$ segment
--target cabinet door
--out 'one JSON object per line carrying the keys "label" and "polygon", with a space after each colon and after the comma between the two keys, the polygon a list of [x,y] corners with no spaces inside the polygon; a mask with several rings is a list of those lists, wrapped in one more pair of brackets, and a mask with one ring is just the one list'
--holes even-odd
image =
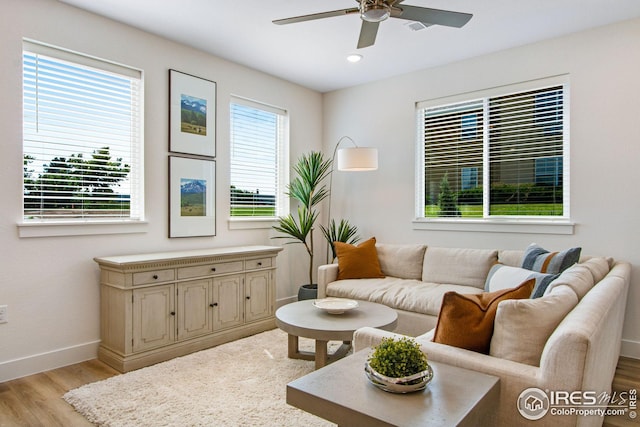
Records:
{"label": "cabinet door", "polygon": [[243,321],[242,300],[243,296],[242,287],[242,275],[233,275],[213,279],[213,293],[212,297],[213,311],[213,329],[217,330],[231,327],[241,325]]}
{"label": "cabinet door", "polygon": [[245,306],[245,311],[246,321],[249,322],[265,318],[273,315],[273,308],[274,292],[272,284],[272,270],[266,271],[251,272],[246,274],[245,293],[246,291]]}
{"label": "cabinet door", "polygon": [[137,289],[133,290],[133,351],[140,351],[171,344],[175,339],[175,305],[174,301],[175,289],[175,284],[169,284],[149,288]]}
{"label": "cabinet door", "polygon": [[177,339],[181,340],[209,333],[212,331],[212,321],[211,316],[212,306],[210,306],[210,291],[212,283],[211,279],[187,281],[178,284],[177,301],[177,315],[178,325],[177,330],[178,334]]}

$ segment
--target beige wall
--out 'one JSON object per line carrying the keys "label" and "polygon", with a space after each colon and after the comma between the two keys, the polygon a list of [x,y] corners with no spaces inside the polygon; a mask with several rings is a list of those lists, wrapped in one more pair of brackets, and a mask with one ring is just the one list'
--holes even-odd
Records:
{"label": "beige wall", "polygon": [[[361,145],[378,147],[381,166],[378,171],[360,174],[344,173],[334,178],[334,212],[350,219],[360,227],[365,238],[374,234],[381,243],[422,242],[435,246],[522,249],[532,241],[553,249],[582,245],[584,253],[610,256],[631,262],[634,266],[623,335],[623,353],[640,359],[640,228],[638,224],[640,171],[637,162],[640,157],[640,78],[640,20],[634,20],[500,52],[326,94],[324,98],[324,128],[325,150],[331,150],[341,135],[348,134]],[[517,232],[500,233],[414,230],[411,223],[414,218],[415,149],[416,127],[414,106],[416,102],[563,74],[570,74],[570,109],[571,215],[576,224],[574,235],[532,234],[525,227]]]}
{"label": "beige wall", "polygon": [[[98,256],[251,244],[281,245],[283,241],[270,239],[273,233],[270,229],[248,230],[229,230],[227,225],[229,192],[228,148],[230,95],[237,95],[284,108],[290,111],[291,158],[295,159],[304,151],[321,148],[322,97],[319,93],[88,13],[53,0],[3,0],[0,18],[0,128],[2,132],[0,155],[4,163],[0,171],[2,202],[0,206],[0,239],[2,246],[0,285],[0,304],[8,304],[9,323],[0,325],[0,381],[95,357],[99,338],[99,317],[98,268],[91,258]],[[23,37],[33,39],[143,69],[145,78],[145,190],[148,225],[146,233],[65,237],[19,238],[16,225],[21,218],[22,134],[21,51]],[[168,68],[175,69],[217,82],[217,236],[204,238],[167,239],[168,141]],[[289,269],[289,265],[302,265],[300,247],[288,246],[279,258],[277,298],[284,299],[296,294],[298,285],[304,281],[306,269]]]}

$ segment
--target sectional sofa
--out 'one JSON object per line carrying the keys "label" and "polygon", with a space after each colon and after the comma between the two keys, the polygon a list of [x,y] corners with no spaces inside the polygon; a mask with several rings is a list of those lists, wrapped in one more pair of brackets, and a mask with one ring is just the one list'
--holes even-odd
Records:
{"label": "sectional sofa", "polygon": [[[354,351],[366,350],[380,342],[382,338],[402,334],[416,337],[429,359],[486,373],[500,377],[501,394],[494,413],[490,414],[492,425],[503,426],[529,425],[542,426],[594,426],[602,424],[602,416],[555,415],[548,411],[537,420],[527,420],[518,408],[519,400],[527,389],[538,388],[548,395],[554,392],[588,392],[602,398],[609,392],[619,356],[623,321],[631,269],[629,264],[608,258],[582,256],[577,264],[567,265],[567,253],[549,253],[535,246],[523,250],[471,249],[431,247],[424,245],[399,245],[375,244],[376,253],[381,273],[378,277],[338,279],[340,272],[339,263],[321,266],[318,275],[318,298],[330,296],[378,302],[394,308],[399,316],[398,328],[393,333],[370,328],[359,329],[354,335]],[[485,351],[474,351],[440,336],[450,315],[454,317],[453,325],[461,332],[469,332],[464,317],[455,319],[455,309],[450,310],[449,299],[477,300],[489,295],[505,293],[528,281],[531,289],[530,297],[500,300],[493,309],[495,315]],[[527,415],[533,419],[539,412]]]}

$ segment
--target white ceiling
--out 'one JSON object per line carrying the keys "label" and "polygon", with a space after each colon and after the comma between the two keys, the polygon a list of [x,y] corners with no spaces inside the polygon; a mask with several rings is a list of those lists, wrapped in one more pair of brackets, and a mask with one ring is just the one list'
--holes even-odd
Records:
{"label": "white ceiling", "polygon": [[[393,18],[381,23],[375,46],[356,50],[361,21],[358,15],[341,16],[287,25],[274,25],[271,20],[358,6],[355,0],[104,0],[59,0],[218,56],[282,78],[321,92],[334,90],[459,60],[640,16],[640,0],[406,0],[404,4],[472,13],[474,17],[462,29],[434,26],[414,32],[405,25],[408,21]],[[346,55],[357,52],[365,57],[356,65],[346,61]]]}

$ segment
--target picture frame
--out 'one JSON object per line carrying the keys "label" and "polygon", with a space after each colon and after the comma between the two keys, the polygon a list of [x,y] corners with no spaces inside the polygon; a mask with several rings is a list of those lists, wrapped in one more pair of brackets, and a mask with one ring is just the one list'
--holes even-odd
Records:
{"label": "picture frame", "polygon": [[208,80],[175,70],[170,68],[169,73],[169,152],[211,157],[216,157],[216,82]]}
{"label": "picture frame", "polygon": [[169,238],[187,237],[216,236],[216,205],[215,201],[216,187],[215,160],[173,156],[169,156]]}

